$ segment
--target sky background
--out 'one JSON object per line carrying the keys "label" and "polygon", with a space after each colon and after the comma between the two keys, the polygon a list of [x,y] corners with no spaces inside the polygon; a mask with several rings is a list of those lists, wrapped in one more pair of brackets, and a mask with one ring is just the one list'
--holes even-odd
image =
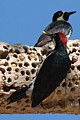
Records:
{"label": "sky background", "polygon": [[[76,11],[78,12],[70,17],[69,22],[73,27],[73,33],[70,39],[80,39],[80,4],[80,0],[0,0],[0,41],[2,41],[14,44],[19,43],[29,45],[31,46],[35,44],[45,27],[51,22],[53,13],[59,10],[72,11]],[[50,120],[80,120],[80,115],[69,115],[59,114],[51,115],[48,114],[44,115],[0,115],[0,120],[19,120],[17,119],[22,120],[45,120],[43,119]]]}

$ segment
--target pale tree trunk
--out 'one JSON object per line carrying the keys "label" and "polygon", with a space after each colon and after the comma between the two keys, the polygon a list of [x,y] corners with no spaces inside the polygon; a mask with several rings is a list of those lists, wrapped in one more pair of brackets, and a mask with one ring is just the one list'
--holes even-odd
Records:
{"label": "pale tree trunk", "polygon": [[[69,40],[68,43],[67,47],[70,58],[72,62],[70,70],[67,75],[67,76],[56,90],[46,99],[38,106],[34,108],[31,107],[31,104],[30,97],[26,97],[16,102],[9,104],[8,103],[7,98],[19,87],[23,87],[21,86],[25,84],[29,81],[25,82],[24,78],[29,79],[25,77],[25,73],[26,69],[25,66],[29,65],[28,64],[26,61],[25,55],[27,50],[25,46],[23,46],[24,50],[23,52],[23,49],[16,46],[18,45],[10,46],[10,44],[4,43],[0,43],[0,113],[38,113],[65,113],[80,114],[80,40]],[[30,57],[35,58],[33,53],[34,51],[34,49],[32,53],[31,51],[31,56],[27,56]],[[44,56],[40,58],[45,60],[45,56]],[[18,68],[17,66],[17,61],[19,64]],[[39,60],[36,61],[39,63]],[[28,70],[28,74],[30,74]],[[19,71],[22,70],[23,72]],[[13,50],[16,49],[16,51]],[[22,75],[22,76],[20,75],[21,73]],[[24,67],[23,65],[24,63]],[[37,67],[36,69],[38,69]],[[14,80],[13,78],[14,76]],[[15,87],[14,85],[15,83]]]}

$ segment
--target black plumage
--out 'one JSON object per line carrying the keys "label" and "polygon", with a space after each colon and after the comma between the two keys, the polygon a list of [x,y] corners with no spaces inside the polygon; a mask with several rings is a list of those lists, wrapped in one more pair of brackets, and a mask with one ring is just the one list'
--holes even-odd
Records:
{"label": "black plumage", "polygon": [[56,46],[54,50],[45,60],[42,66],[36,79],[34,84],[34,88],[32,92],[32,107],[34,107],[41,103],[44,99],[50,95],[60,84],[65,77],[66,77],[67,73],[68,72],[70,68],[71,62],[67,53],[67,51],[62,42],[60,38],[60,35],[63,33],[57,33],[55,34],[50,36],[51,38],[51,40],[53,36],[56,43]]}

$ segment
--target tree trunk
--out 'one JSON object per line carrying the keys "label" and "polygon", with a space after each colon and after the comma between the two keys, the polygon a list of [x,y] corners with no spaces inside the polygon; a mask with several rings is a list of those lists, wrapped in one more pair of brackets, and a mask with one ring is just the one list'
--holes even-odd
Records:
{"label": "tree trunk", "polygon": [[[67,49],[71,60],[72,62],[70,70],[67,75],[67,76],[56,90],[47,98],[38,106],[34,108],[31,107],[31,102],[30,97],[25,97],[22,99],[16,102],[9,104],[8,103],[7,98],[16,90],[29,83],[28,82],[29,77],[32,77],[30,78],[35,79],[35,75],[37,74],[35,72],[38,72],[39,66],[40,61],[45,59],[45,55],[40,55],[41,48],[36,48],[33,49],[33,47],[30,48],[22,45],[13,45],[6,43],[1,42],[0,45],[0,113],[15,113],[13,114],[20,113],[65,113],[80,114],[80,40],[72,40],[68,41]],[[32,73],[31,72],[26,70],[26,67],[30,67],[27,69],[33,69]],[[32,48],[32,51],[28,51],[31,50]],[[37,51],[36,49],[37,49],[39,50]],[[28,54],[28,55],[26,54],[27,52]],[[34,63],[38,62],[37,63],[37,64]],[[33,76],[31,76],[32,74],[33,74]],[[30,62],[31,60],[31,64]],[[37,65],[38,63],[38,67]]]}

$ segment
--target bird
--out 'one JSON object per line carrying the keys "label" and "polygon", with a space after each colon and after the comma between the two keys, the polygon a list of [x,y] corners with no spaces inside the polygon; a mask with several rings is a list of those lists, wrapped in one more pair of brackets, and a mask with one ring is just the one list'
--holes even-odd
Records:
{"label": "bird", "polygon": [[32,105],[30,106],[35,107],[38,105],[53,92],[60,84],[66,76],[70,68],[71,64],[71,62],[65,46],[64,41],[64,39],[67,44],[67,39],[66,35],[60,32],[53,34],[47,33],[47,35],[49,35],[52,41],[52,39],[54,39],[56,44],[55,48],[48,56],[44,61],[38,75],[37,76],[37,77],[34,83],[34,87],[33,89],[31,98],[32,104]]}
{"label": "bird", "polygon": [[[60,31],[66,34],[67,38],[70,34],[71,36],[72,30],[72,26],[67,22],[69,18],[70,15],[75,13],[76,11],[71,12],[59,11],[57,12],[53,15],[52,22],[44,31],[44,32],[40,37],[38,41],[34,47],[34,50],[36,47],[37,52],[38,51],[37,49],[40,48],[41,48],[41,52],[42,56],[46,55],[45,59],[48,55],[49,55],[54,48],[53,46],[55,45],[52,45],[56,42],[52,40],[50,36],[46,34],[46,32],[54,34],[55,32],[59,32]],[[28,92],[31,94],[29,95],[30,97],[34,86],[34,82],[35,82],[36,77],[35,75],[35,79],[30,82],[30,84],[25,86],[18,89],[13,93],[11,95],[7,100],[10,102],[8,103],[11,103],[21,99],[26,96],[27,96]],[[43,61],[44,60],[42,60],[38,68],[39,69],[35,72],[38,74],[40,73],[38,72],[37,72],[38,70],[39,71],[41,64],[42,66]],[[66,43],[64,39],[65,45]],[[50,45],[52,46],[49,46]],[[34,77],[34,74],[33,75]]]}
{"label": "bird", "polygon": [[55,13],[54,14],[52,18],[52,23],[51,23],[45,28],[43,32],[39,38],[37,42],[34,46],[37,47],[44,47],[48,50],[51,51],[53,48],[52,44],[53,44],[52,40],[51,40],[50,36],[48,36],[44,33],[47,32],[51,34],[53,34],[57,32],[61,32],[65,34],[67,36],[68,40],[71,35],[73,31],[71,24],[67,22],[70,16],[71,15],[77,12],[75,11],[70,12],[62,11],[58,11]]}

